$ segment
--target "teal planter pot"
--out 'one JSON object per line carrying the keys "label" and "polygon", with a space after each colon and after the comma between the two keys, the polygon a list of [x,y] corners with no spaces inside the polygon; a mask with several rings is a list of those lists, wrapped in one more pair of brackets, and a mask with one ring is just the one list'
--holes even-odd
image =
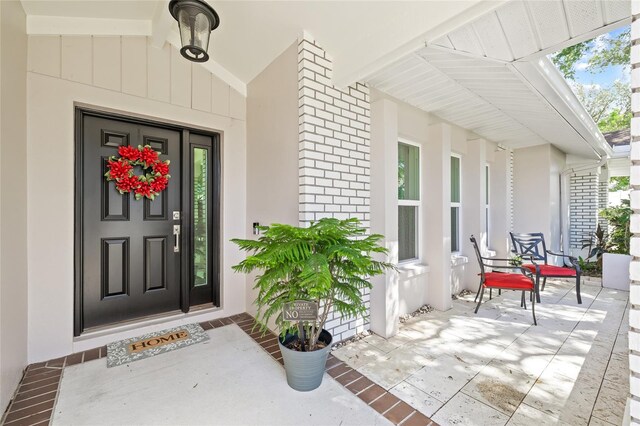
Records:
{"label": "teal planter pot", "polygon": [[278,341],[283,358],[287,381],[290,387],[295,390],[304,392],[313,390],[317,388],[321,385],[325,369],[327,357],[331,349],[332,337],[328,331],[323,329],[318,339],[328,346],[319,350],[308,352],[295,351],[287,348],[286,345],[298,338],[296,335],[286,335],[284,342]]}

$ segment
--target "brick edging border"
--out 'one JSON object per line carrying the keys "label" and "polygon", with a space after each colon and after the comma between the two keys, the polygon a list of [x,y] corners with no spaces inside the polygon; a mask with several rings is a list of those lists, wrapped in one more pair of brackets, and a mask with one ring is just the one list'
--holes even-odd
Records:
{"label": "brick edging border", "polygon": [[[16,426],[49,425],[52,418],[59,392],[60,384],[64,368],[70,366],[106,357],[106,345],[48,361],[32,364],[26,368],[17,389],[2,418],[0,425]],[[398,398],[330,354],[328,358],[326,367],[328,374],[347,389],[396,425],[407,426],[437,426],[437,424],[402,400]],[[228,317],[199,323],[205,331],[235,323],[279,363],[284,366],[276,335],[271,332],[264,333],[257,331],[255,319],[246,312]]]}

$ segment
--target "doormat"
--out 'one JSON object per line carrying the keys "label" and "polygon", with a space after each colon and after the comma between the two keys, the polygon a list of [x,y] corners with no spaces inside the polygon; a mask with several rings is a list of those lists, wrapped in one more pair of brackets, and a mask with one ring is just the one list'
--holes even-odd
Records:
{"label": "doormat", "polygon": [[209,340],[209,336],[200,325],[194,323],[144,335],[111,343],[107,345],[107,367],[112,367],[147,358]]}

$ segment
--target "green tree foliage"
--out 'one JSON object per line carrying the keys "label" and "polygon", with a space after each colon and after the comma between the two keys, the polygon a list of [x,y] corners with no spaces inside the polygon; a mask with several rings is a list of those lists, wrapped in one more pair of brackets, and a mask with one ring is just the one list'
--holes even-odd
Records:
{"label": "green tree foliage", "polygon": [[579,84],[574,84],[574,91],[579,100],[596,123],[602,132],[607,132],[629,128],[632,116],[631,109],[631,93],[629,85],[620,81],[616,81],[609,87],[587,86]]}
{"label": "green tree foliage", "polygon": [[607,67],[619,65],[626,66],[630,64],[630,51],[631,47],[630,38],[630,28],[628,28],[614,37],[610,37],[606,34],[595,39],[588,40],[566,48],[550,57],[554,63],[567,79],[574,80],[575,78],[576,66],[581,60],[590,55],[587,69],[592,73],[599,73],[605,70]]}
{"label": "green tree foliage", "polygon": [[623,199],[621,205],[606,208],[600,211],[600,216],[608,221],[609,225],[609,231],[607,249],[606,251],[610,253],[629,254],[630,244],[630,219],[632,212],[629,199]]}
{"label": "green tree foliage", "polygon": [[630,176],[616,176],[610,178],[609,183],[609,192],[624,191],[628,191],[630,187]]}
{"label": "green tree foliage", "polygon": [[576,65],[591,49],[593,44],[593,40],[589,40],[566,48],[551,57],[552,60],[556,66],[562,73],[566,79],[575,80]]}
{"label": "green tree foliage", "polygon": [[354,317],[366,314],[366,308],[361,296],[362,290],[371,288],[370,277],[380,274],[393,265],[372,259],[373,254],[384,254],[388,251],[378,243],[384,238],[379,234],[368,235],[357,219],[340,220],[326,217],[306,228],[280,224],[259,228],[264,232],[258,240],[232,239],[241,249],[251,254],[233,269],[238,272],[249,273],[259,271],[253,288],[259,291],[255,302],[258,308],[257,318],[264,332],[269,321],[273,317],[283,336],[288,332],[295,332],[297,324],[285,321],[281,314],[286,303],[298,300],[314,301],[322,308],[318,322],[307,322],[303,332],[307,336],[310,350],[316,349],[317,340],[332,308],[342,317]]}
{"label": "green tree foliage", "polygon": [[[630,62],[630,29],[628,28],[613,37],[608,34],[570,46],[551,56],[552,60],[566,79],[575,81],[577,65],[586,61],[586,70],[593,74],[602,73],[612,66],[628,66]],[[630,85],[617,80],[613,85],[606,87],[587,87],[577,82],[573,84],[576,94],[602,132],[609,132],[629,128],[632,115],[630,106],[631,100]]]}

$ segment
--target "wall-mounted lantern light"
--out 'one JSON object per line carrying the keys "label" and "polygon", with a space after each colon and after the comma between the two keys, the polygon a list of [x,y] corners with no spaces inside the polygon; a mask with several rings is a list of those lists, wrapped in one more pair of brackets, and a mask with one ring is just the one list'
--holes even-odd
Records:
{"label": "wall-mounted lantern light", "polygon": [[206,62],[209,58],[207,51],[211,32],[218,27],[220,20],[214,9],[204,1],[200,0],[171,0],[169,4],[169,9],[172,16],[178,21],[182,47],[180,51],[183,56],[189,60],[196,62]]}

